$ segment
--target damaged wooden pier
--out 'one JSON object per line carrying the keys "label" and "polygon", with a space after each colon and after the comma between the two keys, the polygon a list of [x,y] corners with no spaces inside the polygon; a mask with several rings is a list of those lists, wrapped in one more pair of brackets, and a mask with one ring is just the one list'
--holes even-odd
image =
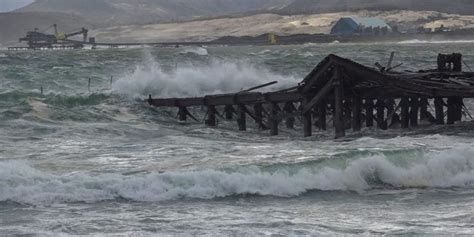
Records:
{"label": "damaged wooden pier", "polygon": [[287,128],[294,129],[297,118],[301,121],[305,138],[311,136],[313,129],[326,130],[330,127],[334,128],[336,138],[344,137],[348,128],[359,132],[363,126],[370,127],[376,126],[381,129],[398,128],[405,129],[418,126],[420,119],[435,124],[452,124],[463,119],[463,115],[471,117],[463,102],[465,98],[474,98],[474,73],[461,71],[463,63],[461,54],[438,55],[437,69],[414,72],[396,72],[392,66],[393,52],[386,68],[376,63],[377,68],[371,68],[335,55],[329,55],[300,83],[296,87],[274,92],[260,93],[254,91],[266,85],[235,93],[203,96],[205,97],[155,99],[149,96],[148,103],[156,107],[178,107],[178,120],[185,121],[189,118],[197,120],[189,111],[187,107],[204,106],[208,109],[204,124],[215,128],[218,124],[218,117],[227,120],[236,120],[239,130],[244,132],[247,128],[247,118],[252,118],[261,130],[270,130],[270,135],[278,135],[280,124],[284,123]]}

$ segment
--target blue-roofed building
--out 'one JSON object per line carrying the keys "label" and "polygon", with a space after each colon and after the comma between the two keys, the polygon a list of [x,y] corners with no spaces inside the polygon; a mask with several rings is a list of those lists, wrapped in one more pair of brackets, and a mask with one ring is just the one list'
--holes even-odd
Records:
{"label": "blue-roofed building", "polygon": [[362,17],[352,16],[350,17],[344,17],[337,21],[335,25],[331,28],[331,34],[348,35],[359,34],[383,35],[392,32],[392,28],[383,20],[378,18],[368,17]]}

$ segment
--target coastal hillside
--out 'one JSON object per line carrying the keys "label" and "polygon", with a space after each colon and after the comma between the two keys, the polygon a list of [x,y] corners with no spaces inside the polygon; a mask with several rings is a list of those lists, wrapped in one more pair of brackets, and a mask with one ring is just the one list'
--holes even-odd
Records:
{"label": "coastal hillside", "polygon": [[422,1],[417,0],[329,0],[214,0],[37,0],[33,3],[17,11],[22,12],[57,12],[73,14],[83,17],[95,25],[102,27],[107,26],[130,25],[135,24],[140,25],[145,24],[184,21],[233,15],[251,15],[259,13],[270,13],[290,15],[325,13],[347,11],[370,10],[404,10],[427,11],[436,11],[445,13],[474,15],[474,5],[471,0],[426,0]]}
{"label": "coastal hillside", "polygon": [[471,0],[396,0],[316,0],[293,0],[293,1],[277,11],[277,13],[288,14],[307,14],[322,13],[346,11],[367,10],[403,10],[426,11],[436,11],[444,13],[474,15],[474,2]]}
{"label": "coastal hillside", "polygon": [[274,8],[281,9],[292,1],[290,0],[241,0],[237,1],[231,0],[66,0],[36,0],[35,2],[17,11],[22,12],[60,12],[74,14],[82,16],[97,25],[102,26],[106,26],[130,24],[142,24],[162,22],[170,22],[220,16],[255,11],[263,9],[270,10]]}
{"label": "coastal hillside", "polygon": [[441,13],[432,11],[417,11],[396,10],[392,11],[362,11],[296,15],[260,14],[242,17],[223,18],[176,23],[152,24],[139,26],[135,25],[104,28],[97,29],[92,32],[101,42],[148,42],[171,41],[205,41],[227,36],[241,37],[244,36],[256,36],[267,33],[273,33],[280,35],[329,33],[331,28],[340,17],[355,15],[361,16],[376,17],[383,19],[391,25],[397,25],[401,31],[413,30],[419,27],[432,28],[443,26],[453,29],[474,28],[474,16]]}

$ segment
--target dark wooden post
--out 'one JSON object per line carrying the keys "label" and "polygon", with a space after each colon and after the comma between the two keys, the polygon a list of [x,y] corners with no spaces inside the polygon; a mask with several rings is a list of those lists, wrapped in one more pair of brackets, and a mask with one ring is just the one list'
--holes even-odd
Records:
{"label": "dark wooden post", "polygon": [[409,123],[410,119],[409,110],[410,103],[408,98],[406,97],[402,97],[400,102],[401,112],[401,128],[405,129],[408,128],[409,128]]}
{"label": "dark wooden post", "polygon": [[373,117],[374,111],[374,103],[372,99],[366,99],[365,102],[366,120],[366,126],[368,127],[372,127],[373,125],[374,115]]}
{"label": "dark wooden post", "polygon": [[455,122],[455,99],[452,97],[448,97],[447,104],[448,109],[447,110],[447,124],[454,124]]}
{"label": "dark wooden post", "polygon": [[246,111],[245,105],[238,105],[237,116],[238,114],[237,123],[238,121],[238,126],[240,131],[246,131],[246,114],[245,109]]}
{"label": "dark wooden post", "polygon": [[352,128],[352,98],[348,98],[346,97],[343,103],[344,109],[343,115],[344,119],[344,123],[345,129],[349,129]]}
{"label": "dark wooden post", "polygon": [[278,123],[279,125],[278,113],[280,109],[277,103],[276,102],[272,102],[271,105],[271,113],[270,124],[271,122],[270,131],[270,135],[273,136],[279,135],[278,134]]}
{"label": "dark wooden post", "polygon": [[[286,122],[286,127],[289,129],[294,129],[295,119],[295,117],[288,115],[285,122]],[[284,112],[290,114],[292,114],[295,110],[295,108],[292,102],[286,102],[284,106]]]}
{"label": "dark wooden post", "polygon": [[255,120],[257,125],[260,129],[264,129],[262,128],[263,120],[263,105],[260,103],[256,104],[254,106]]}
{"label": "dark wooden post", "polygon": [[420,98],[419,106],[420,108],[420,120],[426,120],[428,117],[428,104],[429,106],[428,99],[426,98]]}
{"label": "dark wooden post", "polygon": [[377,100],[376,107],[377,105],[377,119],[378,127],[383,130],[387,130],[388,126],[386,121],[385,118],[385,103],[384,99],[380,98]]}
{"label": "dark wooden post", "polygon": [[213,127],[217,126],[216,113],[216,107],[212,105],[208,105],[210,106],[207,106],[207,114],[206,125],[209,126]]}
{"label": "dark wooden post", "polygon": [[187,111],[186,107],[184,107],[180,106],[178,112],[178,120],[181,121],[186,121],[187,119]]}
{"label": "dark wooden post", "polygon": [[334,118],[335,122],[335,126],[336,138],[340,138],[345,136],[345,130],[343,113],[344,111],[344,102],[343,104],[344,96],[344,90],[341,77],[340,79],[336,70],[336,81],[334,82],[335,88],[335,116]]}
{"label": "dark wooden post", "polygon": [[443,125],[445,121],[444,120],[444,104],[443,98],[439,97],[436,97],[434,100],[435,107],[436,121],[437,124]]}
{"label": "dark wooden post", "polygon": [[419,99],[416,97],[412,97],[410,100],[410,126],[413,127],[418,126],[419,105]]}
{"label": "dark wooden post", "polygon": [[354,96],[352,99],[352,125],[353,131],[360,131],[361,129],[361,98],[358,96]]}
{"label": "dark wooden post", "polygon": [[327,104],[323,101],[324,102],[320,102],[317,106],[318,110],[318,124],[320,129],[322,130],[326,130],[327,128]]}
{"label": "dark wooden post", "polygon": [[455,121],[461,121],[462,119],[463,100],[463,98],[461,97],[456,97],[455,100],[456,105],[455,108],[456,108],[455,113]]}
{"label": "dark wooden post", "polygon": [[227,105],[224,107],[225,119],[228,120],[232,120],[233,118],[233,114],[235,111],[234,107],[231,105]]}
{"label": "dark wooden post", "polygon": [[448,103],[448,120],[447,124],[453,124],[457,121],[461,121],[462,119],[462,108],[463,102],[462,98],[458,97],[449,97],[448,100],[447,105]]}
{"label": "dark wooden post", "polygon": [[[312,136],[312,110],[309,110],[309,111],[303,114],[303,123],[304,137],[308,137]],[[309,102],[311,100],[307,98],[304,98],[303,101],[303,106]]]}

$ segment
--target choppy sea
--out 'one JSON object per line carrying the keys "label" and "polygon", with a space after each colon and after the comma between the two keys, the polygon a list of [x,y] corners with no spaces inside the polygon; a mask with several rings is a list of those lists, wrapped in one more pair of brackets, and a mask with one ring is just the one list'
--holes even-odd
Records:
{"label": "choppy sea", "polygon": [[[299,123],[295,131],[282,128],[280,136],[272,137],[251,124],[248,132],[239,132],[233,122],[221,121],[218,129],[209,128],[198,122],[177,123],[175,109],[155,109],[143,102],[150,93],[154,97],[180,97],[237,91],[271,81],[279,81],[271,90],[295,86],[326,56],[332,52],[372,67],[375,62],[386,63],[391,52],[396,51],[395,63],[404,63],[398,70],[415,70],[423,68],[435,68],[438,53],[462,52],[467,65],[474,69],[474,41],[457,42],[408,42],[389,44],[312,44],[299,46],[179,48],[152,48],[14,52],[0,51],[0,235],[52,236],[65,235],[153,236],[160,235],[264,236],[353,235],[474,235],[474,124],[469,117],[452,126],[421,126],[415,129],[382,131],[365,127],[361,133],[350,133],[344,140],[334,140],[332,132],[317,131],[312,138],[303,138]],[[201,120],[205,114],[205,109],[195,108],[192,112]],[[469,108],[474,109],[472,101],[465,101]]]}

